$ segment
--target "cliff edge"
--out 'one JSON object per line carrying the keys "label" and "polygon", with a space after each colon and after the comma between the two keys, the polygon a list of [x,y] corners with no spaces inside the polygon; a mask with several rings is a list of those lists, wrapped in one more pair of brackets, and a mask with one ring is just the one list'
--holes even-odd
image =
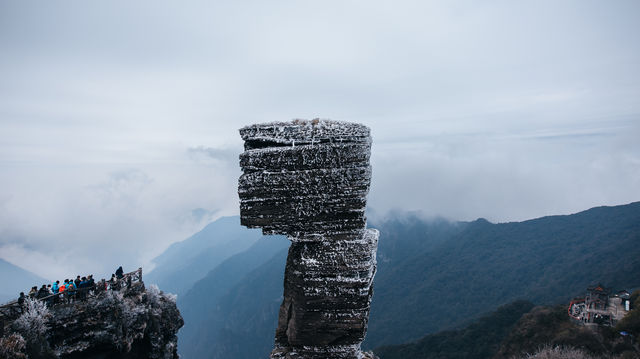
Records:
{"label": "cliff edge", "polygon": [[72,300],[65,298],[54,298],[50,300],[37,300],[27,299],[21,307],[22,314],[3,323],[3,335],[0,341],[0,358],[66,358],[107,359],[152,358],[177,359],[177,332],[184,323],[175,303],[175,296],[161,292],[155,285],[145,288],[143,281],[130,283],[119,290],[106,290]]}

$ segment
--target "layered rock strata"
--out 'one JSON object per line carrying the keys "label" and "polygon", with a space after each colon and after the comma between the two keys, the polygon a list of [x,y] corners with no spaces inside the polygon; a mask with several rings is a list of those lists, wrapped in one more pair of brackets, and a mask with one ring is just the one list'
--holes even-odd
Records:
{"label": "layered rock strata", "polygon": [[371,140],[369,129],[359,124],[321,120],[298,120],[290,122],[261,124],[241,128],[240,133],[245,143],[245,152],[239,156],[243,173],[239,180],[241,223],[249,228],[261,228],[265,234],[285,234],[292,241],[285,269],[284,298],[280,310],[272,358],[344,359],[363,358],[360,346],[366,332],[376,266],[377,230],[366,229],[365,206],[370,184],[371,170],[369,163]]}

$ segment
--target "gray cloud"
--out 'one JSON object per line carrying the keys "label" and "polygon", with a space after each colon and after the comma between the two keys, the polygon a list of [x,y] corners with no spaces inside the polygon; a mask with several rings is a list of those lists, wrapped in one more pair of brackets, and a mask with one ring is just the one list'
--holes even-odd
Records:
{"label": "gray cloud", "polygon": [[89,2],[76,0],[58,3],[3,2],[0,9],[0,130],[0,256],[42,274],[76,272],[92,267],[109,273],[117,263],[136,267],[217,216],[237,213],[237,160],[243,145],[236,130],[249,123],[318,117],[367,123],[372,129],[374,174],[370,202],[379,214],[397,208],[457,219],[484,217],[494,221],[516,220],[638,200],[640,169],[640,44],[637,40],[640,3],[632,0],[609,3],[574,1],[539,1],[535,3],[454,1],[344,2],[282,2],[136,1]]}
{"label": "gray cloud", "polygon": [[204,160],[213,161],[231,166],[237,167],[239,160],[239,154],[243,151],[241,147],[237,148],[219,148],[200,146],[188,148],[187,152],[190,158],[196,161],[202,161]]}

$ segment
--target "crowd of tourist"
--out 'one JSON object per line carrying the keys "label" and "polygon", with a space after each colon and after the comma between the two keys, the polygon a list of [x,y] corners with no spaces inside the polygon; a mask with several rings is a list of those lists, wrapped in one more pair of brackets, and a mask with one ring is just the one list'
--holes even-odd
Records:
{"label": "crowd of tourist", "polygon": [[[26,296],[24,292],[21,292],[17,303],[22,307],[27,298],[45,300],[47,304],[54,304],[60,302],[65,302],[70,303],[78,300],[82,300],[86,299],[87,295],[109,290],[118,290],[122,287],[121,279],[125,278],[121,265],[112,276],[110,280],[101,279],[98,283],[94,280],[93,275],[83,276],[78,275],[75,279],[65,279],[62,283],[58,280],[51,284],[43,284],[40,288],[33,286]],[[125,284],[130,285],[130,283]]]}

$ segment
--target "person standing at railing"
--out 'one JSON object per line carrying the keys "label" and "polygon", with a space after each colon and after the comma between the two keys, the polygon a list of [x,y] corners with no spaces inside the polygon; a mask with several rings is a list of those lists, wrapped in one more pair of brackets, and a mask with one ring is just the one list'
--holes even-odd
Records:
{"label": "person standing at railing", "polygon": [[20,294],[18,300],[18,304],[20,308],[21,312],[25,311],[24,310],[24,308],[26,297],[24,293],[25,292],[20,292]]}
{"label": "person standing at railing", "polygon": [[77,282],[76,287],[77,289],[76,294],[76,298],[79,300],[83,300],[84,298],[85,292],[84,285],[85,287],[85,282],[83,279],[77,280],[79,279],[76,279]]}
{"label": "person standing at railing", "polygon": [[78,293],[79,295],[79,299],[84,300],[87,296],[89,289],[90,291],[89,281],[86,277],[82,277],[78,287],[79,291]]}
{"label": "person standing at railing", "polygon": [[117,278],[118,279],[122,279],[124,275],[123,269],[122,266],[118,266],[120,267],[116,270],[115,274]]}
{"label": "person standing at railing", "polygon": [[67,285],[68,285],[68,281],[66,278],[61,285],[59,287],[59,293],[61,293],[58,297],[59,299],[63,301],[65,299],[66,295],[65,293]]}
{"label": "person standing at railing", "polygon": [[[52,284],[52,293],[54,294],[58,294],[60,291],[60,282],[61,281],[57,280]],[[58,302],[59,295],[57,295],[52,298],[52,303],[55,304]]]}
{"label": "person standing at railing", "polygon": [[41,299],[49,295],[47,288],[45,284],[43,284],[41,288],[38,290],[37,295],[36,294],[37,299]]}
{"label": "person standing at railing", "polygon": [[38,291],[37,286],[33,286],[29,292],[28,295],[31,298],[35,298],[36,295]]}
{"label": "person standing at railing", "polygon": [[47,305],[51,306],[54,302],[55,297],[52,297],[53,292],[52,291],[52,285],[50,284],[48,284],[46,288],[46,294],[45,296]]}
{"label": "person standing at railing", "polygon": [[66,287],[65,295],[68,296],[68,302],[70,303],[74,301],[76,292],[76,288],[73,282],[74,281],[69,281]]}
{"label": "person standing at railing", "polygon": [[64,288],[63,295],[65,299],[66,302],[69,302],[71,300],[71,296],[70,287],[73,287],[73,284],[71,280],[67,279],[65,279],[64,284]]}
{"label": "person standing at railing", "polygon": [[109,282],[109,288],[112,290],[119,290],[120,288],[118,280],[115,274],[112,274],[112,276]]}
{"label": "person standing at railing", "polygon": [[88,276],[88,287],[91,289],[88,289],[92,292],[95,291],[95,281],[92,274]]}

